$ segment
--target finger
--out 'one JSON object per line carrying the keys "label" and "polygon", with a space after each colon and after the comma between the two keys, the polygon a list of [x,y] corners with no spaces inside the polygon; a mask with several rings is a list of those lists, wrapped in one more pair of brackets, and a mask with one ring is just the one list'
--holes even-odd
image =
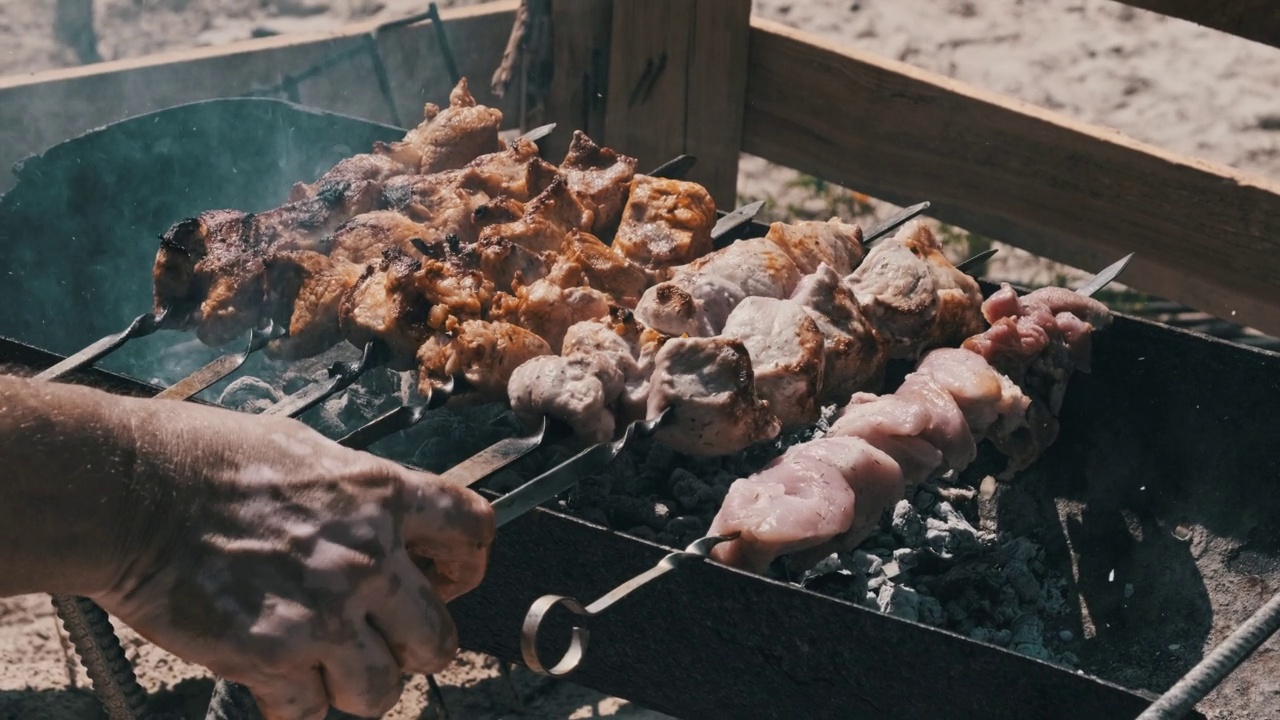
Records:
{"label": "finger", "polygon": [[[483,576],[488,561],[488,550],[494,535],[494,519],[492,509],[486,500],[473,491],[443,483],[435,476],[407,472],[403,486],[406,510],[403,529],[406,545],[414,555],[429,558],[446,568],[438,573],[444,585],[449,586],[450,592],[464,592],[475,587]],[[437,591],[443,593],[446,588],[437,586]]]}
{"label": "finger", "polygon": [[356,624],[355,637],[332,646],[321,659],[321,674],[331,705],[340,711],[363,717],[380,717],[391,710],[398,701],[402,691],[401,675],[396,661],[382,637],[361,618]]}
{"label": "finger", "polygon": [[483,579],[487,566],[487,554],[478,562],[438,559],[417,556],[413,556],[413,562],[443,602],[447,603],[477,587]]}
{"label": "finger", "polygon": [[301,673],[285,677],[266,683],[255,684],[250,690],[264,720],[322,720],[327,714],[329,707],[329,701],[318,669],[312,668]]}
{"label": "finger", "polygon": [[430,674],[441,671],[451,663],[457,654],[458,641],[456,628],[443,602],[428,581],[421,576],[406,554],[402,552],[395,555],[389,565],[389,582],[386,596],[370,604],[369,623],[382,637],[403,672],[421,674]]}

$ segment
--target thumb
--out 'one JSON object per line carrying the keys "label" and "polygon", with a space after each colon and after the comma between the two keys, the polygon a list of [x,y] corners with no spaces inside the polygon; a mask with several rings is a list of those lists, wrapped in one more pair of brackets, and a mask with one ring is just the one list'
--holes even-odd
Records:
{"label": "thumb", "polygon": [[439,593],[447,600],[473,589],[483,578],[495,530],[494,516],[491,506],[482,496],[466,488],[446,483],[437,476],[407,470],[402,487],[406,509],[402,529],[406,545],[412,555],[432,561],[429,565],[417,562]]}

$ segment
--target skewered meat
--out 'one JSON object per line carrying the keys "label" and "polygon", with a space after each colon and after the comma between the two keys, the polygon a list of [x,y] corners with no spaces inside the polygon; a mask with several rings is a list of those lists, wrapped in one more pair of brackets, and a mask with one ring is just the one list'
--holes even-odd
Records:
{"label": "skewered meat", "polygon": [[826,264],[842,277],[851,273],[862,261],[866,253],[863,243],[863,235],[860,226],[844,223],[836,217],[826,222],[804,221],[796,223],[774,222],[765,237],[788,253],[802,274],[807,275],[815,272],[821,264]]}
{"label": "skewered meat", "polygon": [[830,433],[837,436],[859,437],[890,454],[901,468],[907,483],[914,485],[953,469],[965,467],[976,457],[976,443],[962,411],[950,394],[932,378],[917,372],[910,374],[894,394],[882,395],[859,393],[854,395],[832,427]]}
{"label": "skewered meat", "polygon": [[369,265],[341,301],[339,308],[339,325],[342,336],[358,347],[375,340],[384,343],[390,351],[389,366],[401,370],[413,367],[418,349],[432,331],[429,321],[430,305],[424,302],[415,281],[415,274],[423,268],[421,260],[397,249],[388,249],[378,263]]}
{"label": "skewered meat", "polygon": [[494,302],[490,317],[526,328],[541,337],[552,347],[561,347],[568,328],[576,323],[606,316],[609,312],[609,299],[604,293],[589,287],[578,286],[563,288],[545,278],[526,286],[519,287],[514,294],[501,294]]}
{"label": "skewered meat", "polygon": [[261,259],[252,252],[251,229],[253,216],[239,211],[221,210],[205,212],[176,224],[163,234],[153,270],[155,311],[169,308],[168,322],[181,329],[195,328],[202,342],[215,346],[230,342],[257,322],[262,294]]}
{"label": "skewered meat", "polygon": [[755,572],[763,572],[776,557],[822,546],[824,553],[837,549],[849,549],[860,543],[875,528],[883,508],[901,497],[904,487],[901,471],[890,456],[864,440],[854,437],[832,437],[795,445],[758,472],[732,484],[709,530],[709,535],[740,535],[736,540],[716,546],[711,555],[716,561]]}
{"label": "skewered meat", "polygon": [[669,407],[672,416],[654,435],[658,442],[686,454],[708,456],[730,454],[757,442],[772,439],[781,431],[780,422],[756,392],[750,357],[742,342],[720,337],[700,338],[673,338],[665,342],[655,356],[651,390],[648,399],[648,417],[653,418]]}
{"label": "skewered meat", "polygon": [[503,115],[499,110],[479,105],[469,91],[466,78],[460,80],[450,94],[450,105],[442,111],[436,104],[428,103],[424,106],[424,121],[407,133],[403,140],[389,144],[380,142],[375,144],[375,153],[387,156],[404,165],[415,168],[419,174],[429,174],[461,167],[480,155],[501,150],[498,134]]}
{"label": "skewered meat", "polygon": [[982,319],[979,312],[982,296],[976,281],[955,268],[945,257],[936,239],[924,224],[913,222],[904,227],[897,235],[876,245],[848,279],[860,304],[890,347],[890,357],[914,358],[925,348],[954,345],[982,329]]}
{"label": "skewered meat", "polygon": [[[834,218],[828,222],[774,223],[765,237],[741,241],[671,270],[672,279],[649,288],[636,310],[641,320],[658,331],[673,335],[709,336],[719,333],[732,310],[746,297],[789,298],[805,274],[816,272],[823,264],[848,274],[864,256],[861,229]],[[836,289],[820,283],[810,292],[821,290],[831,294]]]}
{"label": "skewered meat", "polygon": [[481,191],[491,197],[506,196],[525,203],[541,192],[560,174],[556,167],[541,159],[537,145],[530,140],[518,138],[502,151],[480,156],[470,162],[460,175],[463,188]]}
{"label": "skewered meat", "polygon": [[711,233],[716,221],[716,207],[708,192],[698,184],[637,174],[631,182],[630,190],[612,246],[614,250],[638,265],[661,275],[662,270],[689,263],[713,250]]}
{"label": "skewered meat", "polygon": [[646,290],[635,310],[638,319],[649,327],[668,335],[712,336],[720,332],[733,309],[746,297],[789,298],[800,279],[800,273],[791,257],[772,241],[761,238],[740,241],[672,271],[672,279],[655,285]]}
{"label": "skewered meat", "polygon": [[594,216],[591,210],[581,203],[563,178],[557,178],[526,205],[505,197],[478,209],[477,220],[488,225],[481,230],[480,238],[504,238],[534,252],[549,252],[558,250],[571,230],[591,228]]}
{"label": "skewered meat", "polygon": [[785,429],[815,422],[819,416],[818,396],[823,382],[824,358],[824,337],[816,324],[799,304],[792,301],[750,296],[737,306],[726,322],[722,336],[740,341],[748,351],[759,396],[765,400]]}
{"label": "skewered meat", "polygon": [[503,293],[514,293],[521,287],[532,284],[547,276],[551,269],[551,265],[546,254],[533,252],[505,238],[494,237],[482,239],[473,245],[462,248],[461,252],[470,258],[483,274],[492,281],[496,290]]}
{"label": "skewered meat", "polygon": [[479,402],[505,399],[509,380],[517,367],[534,357],[551,354],[552,350],[545,340],[524,328],[507,323],[468,319],[452,330],[433,333],[420,347],[417,353],[420,391],[424,396],[448,377],[463,377],[474,392],[467,395],[469,399]]}
{"label": "skewered meat", "polygon": [[594,214],[590,232],[597,235],[612,233],[619,225],[624,205],[627,201],[629,187],[635,175],[637,161],[633,158],[618,154],[614,150],[600,147],[583,132],[575,130],[567,154],[560,167],[569,187]]}
{"label": "skewered meat", "polygon": [[629,420],[642,418],[647,410],[647,397],[649,393],[649,370],[641,364],[652,358],[641,351],[640,329],[626,310],[616,309],[609,316],[573,324],[566,333],[560,354],[535,358],[520,366],[512,375],[508,388],[509,403],[517,415],[531,422],[546,415],[568,423],[576,434],[590,442],[601,442],[611,438],[620,419]]}
{"label": "skewered meat", "polygon": [[289,202],[295,202],[318,195],[335,186],[360,187],[362,183],[378,187],[393,177],[416,173],[418,167],[404,164],[391,157],[374,153],[364,153],[345,158],[311,184],[299,182],[295,184],[288,199]]}
{"label": "skewered meat", "polygon": [[431,229],[399,212],[381,210],[361,214],[343,224],[331,234],[322,239],[321,250],[336,261],[351,262],[362,266],[380,259],[385,249],[394,247],[411,254],[415,252],[411,241],[429,236]]}
{"label": "skewered meat", "polygon": [[342,340],[339,318],[342,300],[360,278],[364,269],[362,265],[333,259],[312,251],[293,251],[274,254],[265,261],[267,295],[264,313],[289,330],[286,336],[271,341],[265,349],[269,356],[280,359],[291,360],[319,354]]}
{"label": "skewered meat", "polygon": [[[1000,375],[978,351],[947,349],[930,352],[892,395],[856,394],[831,429],[831,436],[792,447],[760,473],[734,482],[710,530],[713,535],[740,534],[712,551],[717,560],[760,572],[778,555],[807,550],[796,560],[810,563],[833,550],[849,549],[864,537],[884,509],[901,497],[904,485],[966,466],[976,456],[975,439],[986,437],[1011,455],[1011,466],[1023,468],[1054,439],[1045,428],[1056,429],[1056,420],[1047,403],[1028,399],[1009,377]],[[1043,364],[1044,358],[1079,357],[1079,347],[1095,326],[1105,326],[1109,317],[1104,306],[1048,288],[1020,299],[1008,292],[982,306],[986,316],[1017,329],[1015,318],[1035,318],[1054,327],[1024,322],[1031,335],[1048,334],[1051,342],[1031,354],[1025,344],[1006,342],[1010,329],[1001,330],[997,338],[984,337],[995,327],[965,343],[990,352],[1032,381],[1037,373],[1061,369]],[[857,441],[889,458],[887,464],[827,453],[828,465],[815,464],[812,455],[836,440]],[[850,483],[858,517],[841,526],[850,516],[848,495],[824,482],[833,470],[837,468]]]}
{"label": "skewered meat", "polygon": [[585,285],[609,294],[620,306],[633,309],[648,285],[648,279],[643,270],[625,258],[613,253],[610,248],[595,236],[573,230],[565,238],[555,263],[548,276],[549,281],[564,288]]}
{"label": "skewered meat", "polygon": [[823,379],[818,400],[822,403],[846,401],[852,393],[877,388],[881,385],[886,359],[886,349],[878,334],[855,299],[852,292],[833,268],[823,261],[813,273],[802,278],[790,299],[800,305],[816,324],[824,338],[824,362]]}

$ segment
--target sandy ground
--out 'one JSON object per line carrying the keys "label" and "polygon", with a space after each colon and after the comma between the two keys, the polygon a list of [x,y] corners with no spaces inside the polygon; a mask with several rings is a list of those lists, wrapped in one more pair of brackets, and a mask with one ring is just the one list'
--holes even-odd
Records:
{"label": "sandy ground", "polygon": [[[1280,51],[1104,0],[810,0],[755,0],[757,14],[1086,120],[1118,129],[1139,139],[1275,179],[1280,171]],[[281,32],[321,29],[370,17],[390,19],[423,10],[425,2],[409,0],[97,0],[98,51],[109,60],[181,46],[214,44],[246,38],[261,27]],[[47,598],[31,596],[0,601],[0,718],[97,718],[82,671],[72,680]],[[740,194],[770,199],[767,216],[883,214],[887,207],[837,188],[818,188],[809,180],[755,158],[743,158]],[[53,39],[53,0],[0,2],[0,75],[79,64],[76,54]],[[518,668],[514,677],[526,718],[664,717],[571,684],[546,681]],[[161,707],[199,718],[209,687],[206,673],[161,651],[122,629],[142,680]],[[491,659],[465,653],[442,679],[454,718],[496,718],[514,715]],[[1038,284],[1077,277],[1071,270],[1003,247],[988,269],[989,276]],[[392,718],[418,717],[425,704],[425,683],[418,679],[409,688]],[[963,232],[953,233],[954,255],[974,249]],[[445,7],[469,2],[440,2]]]}

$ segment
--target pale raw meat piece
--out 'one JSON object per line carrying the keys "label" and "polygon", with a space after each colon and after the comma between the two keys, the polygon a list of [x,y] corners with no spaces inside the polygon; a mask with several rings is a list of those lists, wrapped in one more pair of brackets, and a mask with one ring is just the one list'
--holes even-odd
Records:
{"label": "pale raw meat piece", "polygon": [[802,306],[824,336],[824,372],[819,402],[844,404],[854,392],[877,390],[881,386],[886,358],[886,349],[879,336],[848,288],[833,268],[822,262],[815,272],[802,278],[791,298]]}
{"label": "pale raw meat piece", "polygon": [[712,555],[718,562],[760,573],[777,557],[835,543],[847,548],[860,543],[875,527],[883,509],[902,497],[905,488],[901,471],[891,457],[860,438],[833,437],[796,445],[752,476],[734,481],[707,534],[712,535],[740,534],[738,538],[715,547]]}
{"label": "pale raw meat piece", "polygon": [[758,297],[750,297],[743,300],[729,317],[722,333],[723,337],[740,340],[747,349],[750,356],[758,394],[767,401],[784,428],[810,424],[818,419],[820,410],[817,400],[823,381],[824,359],[824,338],[816,324],[799,304],[788,300]]}
{"label": "pale raw meat piece", "polygon": [[862,438],[893,456],[903,469],[908,483],[915,484],[936,476],[950,469],[966,467],[976,457],[976,445],[964,415],[950,394],[930,377],[912,372],[895,394],[878,396],[862,393],[856,394],[830,429],[832,435]]}
{"label": "pale raw meat piece", "polygon": [[701,456],[729,455],[760,441],[773,439],[781,430],[780,422],[756,392],[750,358],[741,342],[719,337],[706,338],[674,338],[665,342],[656,354],[646,415],[651,419],[669,408],[672,415],[654,437],[657,441],[683,453]]}
{"label": "pale raw meat piece", "polygon": [[980,355],[969,350],[958,348],[942,348],[927,353],[916,368],[916,372],[930,377],[950,394],[962,411],[969,426],[976,438],[1010,433],[1026,424],[1025,416],[1031,401],[1016,384],[1006,376],[998,372]]}
{"label": "pale raw meat piece", "polygon": [[771,226],[765,238],[780,246],[793,260],[802,274],[812,274],[821,263],[830,266],[841,276],[849,275],[860,263],[866,254],[861,227],[847,224],[835,217],[826,222],[806,221],[791,223],[774,222]]}

